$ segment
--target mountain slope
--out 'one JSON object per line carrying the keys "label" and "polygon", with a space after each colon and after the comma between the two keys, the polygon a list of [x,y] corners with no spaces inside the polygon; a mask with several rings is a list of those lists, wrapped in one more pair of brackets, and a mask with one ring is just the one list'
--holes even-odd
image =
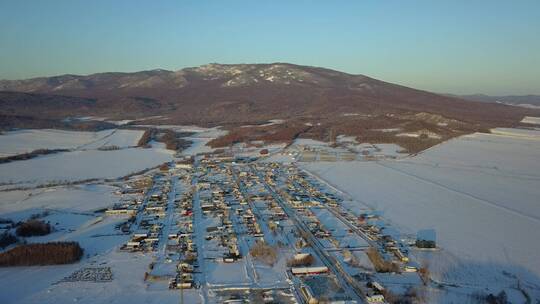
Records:
{"label": "mountain slope", "polygon": [[[161,116],[158,120],[151,120],[146,123],[175,124],[226,125],[230,128],[244,124],[257,124],[276,118],[285,119],[293,130],[300,130],[302,134],[332,140],[338,132],[364,136],[377,128],[397,126],[413,131],[430,130],[446,137],[497,126],[511,126],[517,124],[524,115],[530,115],[534,110],[501,105],[472,102],[449,96],[444,96],[381,81],[362,75],[353,75],[333,70],[282,63],[268,64],[211,64],[177,71],[157,70],[128,73],[102,73],[84,76],[68,75],[11,81],[0,81],[0,91],[24,92],[31,95],[20,95],[16,103],[13,96],[6,97],[7,93],[0,94],[0,115],[37,115],[42,119],[79,116],[99,116],[111,119],[138,119],[153,116]],[[309,130],[298,126],[313,125]],[[270,128],[286,128],[286,124]],[[64,100],[72,98],[67,107]],[[452,121],[451,127],[443,121]],[[266,133],[276,132],[280,130],[270,130]],[[284,132],[292,135],[298,132]]]}

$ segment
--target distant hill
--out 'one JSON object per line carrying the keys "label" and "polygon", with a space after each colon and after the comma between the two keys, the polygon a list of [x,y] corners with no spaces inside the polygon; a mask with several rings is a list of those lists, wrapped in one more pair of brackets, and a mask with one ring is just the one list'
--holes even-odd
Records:
{"label": "distant hill", "polygon": [[[101,73],[84,76],[67,75],[19,80],[6,80],[0,82],[0,114],[5,116],[21,116],[39,119],[62,119],[67,117],[96,116],[117,120],[154,117],[144,123],[165,124],[192,124],[210,126],[221,125],[235,131],[229,136],[234,138],[235,132],[248,133],[220,144],[229,144],[240,138],[287,138],[303,136],[333,141],[338,134],[347,134],[361,136],[361,140],[384,141],[412,141],[421,139],[395,139],[397,135],[376,130],[387,128],[399,128],[409,132],[432,132],[445,138],[497,126],[511,126],[519,123],[524,115],[532,115],[536,110],[503,105],[472,102],[451,96],[445,96],[385,82],[362,75],[353,75],[328,69],[282,63],[268,64],[211,64],[176,71],[156,70],[128,73]],[[283,119],[286,123],[257,129],[243,128],[241,132],[236,127],[249,124],[261,124],[272,119]],[[426,147],[434,140],[426,140]]]}
{"label": "distant hill", "polygon": [[482,102],[486,102],[499,103],[529,108],[535,108],[540,109],[540,95],[520,95],[498,96],[492,96],[481,94],[475,94],[471,95],[448,95],[450,96],[460,98],[467,100]]}

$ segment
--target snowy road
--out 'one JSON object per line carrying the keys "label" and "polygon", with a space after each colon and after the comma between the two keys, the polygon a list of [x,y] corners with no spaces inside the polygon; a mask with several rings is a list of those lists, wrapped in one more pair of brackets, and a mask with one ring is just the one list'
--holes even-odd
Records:
{"label": "snowy road", "polygon": [[363,289],[357,281],[348,274],[332,256],[325,252],[324,247],[312,233],[302,220],[298,216],[295,211],[290,208],[288,204],[284,202],[281,196],[275,192],[273,188],[265,182],[264,176],[255,169],[251,167],[252,171],[259,176],[265,187],[283,209],[286,214],[295,222],[297,228],[301,230],[314,250],[319,258],[336,276],[342,288],[345,289],[350,297],[358,302],[364,302],[365,297],[364,294]]}

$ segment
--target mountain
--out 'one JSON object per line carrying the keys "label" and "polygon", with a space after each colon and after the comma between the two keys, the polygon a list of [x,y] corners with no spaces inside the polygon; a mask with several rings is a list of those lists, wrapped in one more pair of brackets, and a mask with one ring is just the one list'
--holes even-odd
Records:
{"label": "mountain", "polygon": [[[219,125],[226,126],[231,130],[231,142],[240,138],[274,138],[302,136],[332,140],[339,134],[350,134],[370,139],[388,141],[388,135],[375,130],[394,127],[413,132],[428,131],[445,138],[498,126],[517,125],[524,115],[529,115],[536,110],[501,105],[472,102],[450,96],[444,96],[385,82],[362,75],[353,75],[328,69],[282,63],[267,64],[210,64],[176,71],[156,70],[127,73],[101,73],[84,76],[67,75],[19,80],[4,80],[0,83],[0,114],[5,116],[14,115],[44,119],[64,119],[68,117],[95,116],[116,120],[125,119],[149,119],[144,123],[167,124],[193,124],[211,126]],[[287,122],[271,127],[237,129],[242,125],[262,124],[272,119],[281,119]],[[258,137],[245,132],[263,134]]]}
{"label": "mountain", "polygon": [[449,96],[461,98],[467,100],[475,101],[480,102],[486,102],[499,103],[529,108],[533,108],[540,109],[540,95],[519,95],[497,96],[493,96],[481,94],[474,94],[472,95],[449,95]]}

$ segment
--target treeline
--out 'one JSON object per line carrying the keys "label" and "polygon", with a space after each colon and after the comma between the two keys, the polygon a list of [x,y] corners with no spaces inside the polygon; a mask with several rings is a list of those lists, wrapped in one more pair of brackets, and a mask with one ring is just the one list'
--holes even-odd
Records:
{"label": "treeline", "polygon": [[140,147],[149,147],[149,143],[153,140],[164,143],[167,149],[176,151],[180,151],[190,146],[191,145],[191,141],[181,138],[188,135],[192,133],[177,133],[172,130],[165,130],[161,131],[157,129],[147,129],[143,134],[139,140],[137,146]]}
{"label": "treeline", "polygon": [[17,237],[8,232],[3,232],[5,233],[0,234],[0,248],[2,249],[8,246],[17,242]]}
{"label": "treeline", "polygon": [[430,138],[426,136],[411,137],[403,136],[396,136],[396,133],[390,132],[367,131],[356,137],[358,142],[368,142],[374,144],[391,143],[396,144],[404,148],[404,152],[411,153],[416,153],[420,152],[437,144],[451,137],[444,137],[439,139],[435,138]]}
{"label": "treeline", "polygon": [[18,246],[0,254],[0,267],[15,266],[51,265],[64,264],[69,264],[79,261],[83,255],[83,250],[77,242],[53,242],[51,243],[27,244]]}
{"label": "treeline", "polygon": [[138,147],[148,147],[148,146],[151,140],[152,141],[155,136],[157,132],[157,130],[155,129],[146,129],[143,134],[139,140],[137,144]]}
{"label": "treeline", "polygon": [[[31,115],[13,115],[4,113],[0,113],[0,130],[7,131],[18,129],[58,129],[76,131],[99,131],[108,129],[112,129],[118,127],[114,124],[103,121],[91,121],[72,119],[73,120],[57,119],[50,118],[52,119],[43,118],[39,110],[33,110],[39,117]],[[44,101],[40,100],[41,105],[46,103]],[[1,95],[9,92],[0,92]],[[34,109],[33,105],[32,107],[27,107]]]}
{"label": "treeline", "polygon": [[0,164],[2,163],[6,163],[14,161],[22,160],[26,160],[37,157],[37,156],[44,155],[52,154],[62,152],[67,152],[70,150],[64,149],[37,149],[30,152],[26,153],[19,154],[11,156],[3,157],[0,158]]}
{"label": "treeline", "polygon": [[396,263],[391,262],[393,261],[385,260],[383,257],[377,249],[373,247],[370,247],[366,252],[367,255],[370,260],[374,266],[376,271],[385,273],[386,272],[399,272],[399,265]]}
{"label": "treeline", "polygon": [[51,232],[51,228],[50,224],[40,220],[32,219],[25,222],[18,224],[16,231],[17,235],[25,237],[37,236],[41,236],[49,234]]}
{"label": "treeline", "polygon": [[158,141],[165,143],[166,149],[177,151],[180,151],[190,146],[191,145],[191,141],[186,140],[182,138],[175,132],[171,130],[165,130],[162,135]]}
{"label": "treeline", "polygon": [[111,151],[120,150],[121,148],[119,146],[115,145],[111,145],[109,146],[103,146],[98,148],[99,151]]}
{"label": "treeline", "polygon": [[263,242],[259,241],[257,241],[250,249],[249,253],[256,259],[257,259],[269,265],[274,265],[278,258],[278,254],[277,247],[273,246],[271,246]]}
{"label": "treeline", "polygon": [[310,129],[310,127],[299,123],[287,123],[283,124],[278,124],[265,127],[240,127],[230,130],[228,134],[212,140],[207,144],[213,148],[230,146],[237,143],[253,141],[261,141],[273,143],[280,142],[290,143],[300,135]]}

